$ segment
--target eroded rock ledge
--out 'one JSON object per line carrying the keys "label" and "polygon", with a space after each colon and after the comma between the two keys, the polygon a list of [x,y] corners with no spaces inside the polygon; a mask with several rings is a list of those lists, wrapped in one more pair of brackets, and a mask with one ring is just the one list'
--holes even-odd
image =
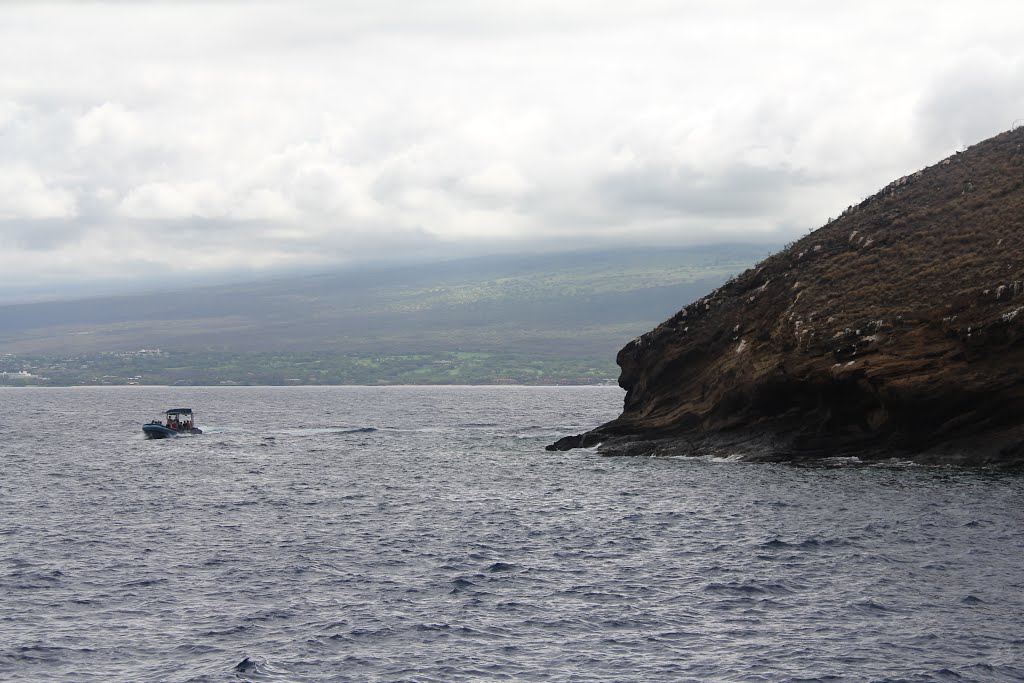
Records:
{"label": "eroded rock ledge", "polygon": [[736,455],[753,460],[803,460],[852,455],[865,460],[898,457],[924,462],[1021,467],[1024,461],[1024,128],[997,136],[896,181],[698,301],[624,347],[618,354],[619,383],[627,392],[621,417],[584,434],[565,438],[548,447],[553,450],[596,446],[606,454],[685,455]]}

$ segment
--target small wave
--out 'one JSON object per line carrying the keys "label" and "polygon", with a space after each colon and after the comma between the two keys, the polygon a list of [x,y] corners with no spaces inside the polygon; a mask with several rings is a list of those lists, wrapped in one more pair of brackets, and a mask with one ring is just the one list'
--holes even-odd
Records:
{"label": "small wave", "polygon": [[805,506],[799,503],[788,502],[773,500],[755,500],[752,504],[759,507],[761,506],[775,508],[800,508]]}
{"label": "small wave", "polygon": [[744,595],[767,594],[788,594],[793,592],[789,589],[781,584],[728,583],[710,583],[703,590],[710,592]]}
{"label": "small wave", "polygon": [[130,581],[122,584],[122,587],[127,588],[136,588],[149,587],[169,583],[168,578],[158,578],[154,579],[142,579]]}
{"label": "small wave", "polygon": [[706,459],[706,461],[713,463],[738,463],[745,462],[745,456],[737,453],[726,456],[710,456],[700,459]]}
{"label": "small wave", "polygon": [[450,625],[446,623],[435,623],[431,624],[417,624],[414,628],[418,631],[447,631],[451,629]]}
{"label": "small wave", "polygon": [[16,662],[23,662],[35,667],[40,664],[58,662],[63,660],[72,649],[63,647],[39,645],[28,645],[19,647],[15,650],[15,654],[8,654],[0,655],[0,661],[4,658],[8,658]]}
{"label": "small wave", "polygon": [[776,538],[759,545],[760,548],[769,549],[802,550],[810,550],[822,548],[843,547],[853,545],[852,541],[845,539],[825,539],[809,538],[799,542],[787,542]]}
{"label": "small wave", "polygon": [[254,660],[246,657],[232,669],[237,672],[241,672],[245,673],[256,672],[260,664],[265,662],[265,660]]}
{"label": "small wave", "polygon": [[517,566],[513,564],[502,562],[496,562],[489,566],[487,570],[490,572],[504,572],[511,571],[517,568]]}
{"label": "small wave", "polygon": [[271,610],[258,614],[245,617],[245,621],[250,622],[270,622],[280,620],[286,620],[294,616],[291,612],[280,610]]}
{"label": "small wave", "polygon": [[232,635],[245,632],[251,629],[251,625],[235,625],[237,626],[221,629],[209,630],[203,635],[208,636],[213,636]]}
{"label": "small wave", "polygon": [[[324,427],[303,427],[290,429],[280,430],[275,433],[278,435],[302,438],[337,435],[362,434],[377,432],[378,428],[366,426],[355,427],[345,426],[328,426]],[[273,440],[275,436],[265,436],[264,440]]]}
{"label": "small wave", "polygon": [[864,462],[857,456],[835,456],[822,459],[823,463],[836,465],[851,464],[861,464]]}
{"label": "small wave", "polygon": [[892,611],[889,608],[882,604],[871,600],[865,600],[854,603],[852,606],[855,610],[870,613],[888,613]]}
{"label": "small wave", "polygon": [[247,681],[252,680],[272,680],[276,679],[294,681],[304,681],[309,679],[302,677],[296,677],[293,673],[272,664],[264,657],[246,657],[233,666],[232,670],[236,678]]}
{"label": "small wave", "polygon": [[[483,594],[483,592],[478,584],[467,579],[462,578],[458,578],[448,582],[452,587],[448,594],[455,595],[465,593],[472,595],[476,595]],[[480,579],[484,579],[483,575],[477,575]]]}
{"label": "small wave", "polygon": [[8,574],[4,579],[21,579],[26,583],[13,584],[12,587],[23,589],[36,589],[46,587],[61,582],[65,575],[59,570],[53,570],[49,571],[16,571]]}
{"label": "small wave", "polygon": [[357,639],[369,639],[389,637],[395,635],[395,630],[387,625],[380,628],[354,628],[347,634],[350,638]]}
{"label": "small wave", "polygon": [[941,669],[936,672],[936,676],[946,680],[964,680],[1007,681],[1019,681],[1024,680],[1024,669],[1017,666],[1001,664],[995,665],[982,662],[965,666],[958,671],[948,668]]}

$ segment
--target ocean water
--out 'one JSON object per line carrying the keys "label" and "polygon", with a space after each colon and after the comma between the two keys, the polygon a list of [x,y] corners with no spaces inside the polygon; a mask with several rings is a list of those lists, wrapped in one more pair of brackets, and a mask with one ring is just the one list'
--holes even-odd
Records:
{"label": "ocean water", "polygon": [[[616,416],[623,394],[616,388],[435,387],[0,389],[0,681],[1024,681],[1024,475],[841,460],[813,468],[702,458],[604,458],[589,450],[547,453],[543,445]],[[161,441],[144,441],[140,426],[167,407],[193,406],[206,435]]]}

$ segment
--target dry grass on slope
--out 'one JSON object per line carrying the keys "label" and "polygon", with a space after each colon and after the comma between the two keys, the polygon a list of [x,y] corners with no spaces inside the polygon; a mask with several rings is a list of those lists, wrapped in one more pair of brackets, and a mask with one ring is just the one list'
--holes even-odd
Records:
{"label": "dry grass on slope", "polygon": [[900,179],[816,231],[768,259],[711,295],[708,300],[746,300],[746,314],[757,318],[759,307],[773,304],[774,314],[783,306],[785,331],[795,343],[809,349],[825,346],[845,330],[896,328],[939,322],[956,334],[1000,320],[1024,304],[1024,129],[1017,129],[982,142],[937,164]]}

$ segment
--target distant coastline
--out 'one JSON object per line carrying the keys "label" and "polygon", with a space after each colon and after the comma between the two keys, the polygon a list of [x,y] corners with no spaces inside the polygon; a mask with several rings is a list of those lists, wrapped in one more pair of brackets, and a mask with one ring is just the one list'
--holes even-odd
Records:
{"label": "distant coastline", "polygon": [[610,357],[564,358],[528,358],[518,354],[461,353],[441,354],[354,355],[274,353],[256,354],[205,353],[143,351],[78,355],[63,357],[43,357],[8,354],[0,356],[0,386],[117,386],[140,385],[169,386],[319,386],[356,385],[379,386],[400,384],[417,385],[599,385],[616,383],[617,369]]}
{"label": "distant coastline", "polygon": [[0,385],[267,385],[508,384],[531,385],[598,384],[616,381],[615,350],[674,311],[766,255],[770,249],[759,245],[728,244],[687,248],[632,249],[495,256],[415,266],[335,271],[285,279],[83,300],[0,306]]}

